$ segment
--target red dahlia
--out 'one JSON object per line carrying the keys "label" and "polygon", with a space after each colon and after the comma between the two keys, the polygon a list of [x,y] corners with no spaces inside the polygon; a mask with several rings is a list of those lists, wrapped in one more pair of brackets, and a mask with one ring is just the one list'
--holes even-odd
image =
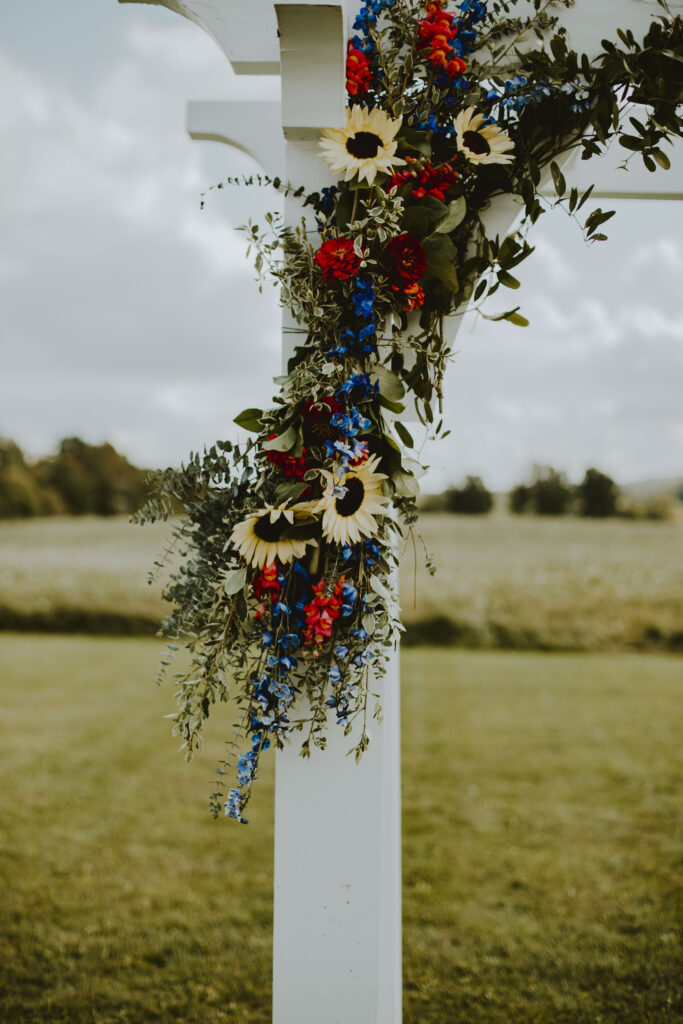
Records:
{"label": "red dahlia", "polygon": [[315,254],[315,261],[322,270],[323,277],[327,279],[332,278],[346,280],[357,273],[360,268],[361,260],[354,251],[353,242],[349,239],[341,237],[331,239],[325,242]]}
{"label": "red dahlia", "polygon": [[417,237],[409,233],[404,233],[391,239],[386,247],[387,269],[391,283],[403,287],[416,283],[424,274],[426,267],[426,259],[425,254]]}

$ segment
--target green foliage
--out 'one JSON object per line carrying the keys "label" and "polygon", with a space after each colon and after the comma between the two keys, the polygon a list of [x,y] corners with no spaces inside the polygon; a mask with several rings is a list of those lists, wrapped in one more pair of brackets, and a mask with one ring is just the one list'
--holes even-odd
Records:
{"label": "green foliage", "polygon": [[536,465],[533,472],[533,478],[530,484],[519,485],[510,492],[509,501],[510,510],[517,514],[531,512],[537,515],[546,515],[555,516],[564,515],[571,511],[574,498],[574,489],[563,472],[555,470],[553,467]]}
{"label": "green foliage", "polygon": [[487,514],[493,507],[493,496],[479,476],[468,476],[462,487],[452,487],[447,489],[444,495],[444,502],[446,511],[459,514]]}
{"label": "green foliage", "polygon": [[91,445],[76,437],[62,440],[56,455],[40,461],[35,468],[36,477],[43,486],[56,492],[63,500],[66,513],[74,515],[94,514],[99,515],[111,515],[134,511],[147,497],[146,472],[133,466],[109,444]]}
{"label": "green foliage", "polygon": [[26,463],[22,450],[13,442],[6,439],[0,439],[0,519],[35,517],[53,510],[55,502],[51,494],[41,487],[32,468]]}
{"label": "green foliage", "polygon": [[578,509],[580,515],[589,517],[602,518],[616,515],[619,495],[619,489],[614,480],[607,475],[594,468],[588,468],[582,482],[577,486]]}
{"label": "green foliage", "polygon": [[532,489],[530,485],[524,484],[518,484],[509,492],[508,499],[508,505],[509,509],[512,513],[517,515],[526,513],[532,511]]}
{"label": "green foliage", "polygon": [[27,463],[19,447],[11,441],[0,440],[0,518],[18,518],[57,514],[84,515],[111,515],[134,512],[147,497],[146,472],[133,466],[109,444],[91,446],[77,437],[61,441],[57,454],[33,464]]}

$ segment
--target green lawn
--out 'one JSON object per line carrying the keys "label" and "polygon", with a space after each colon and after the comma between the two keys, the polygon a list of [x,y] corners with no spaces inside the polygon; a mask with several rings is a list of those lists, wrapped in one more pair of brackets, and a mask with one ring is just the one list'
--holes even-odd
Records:
{"label": "green lawn", "polygon": [[[573,655],[421,650],[404,655],[404,812],[405,1024],[661,1024],[683,1020],[679,934],[681,835],[676,831],[682,769],[680,696],[681,660],[655,655]],[[9,1024],[141,1024],[149,1022],[268,1024],[269,1011],[272,827],[272,774],[269,766],[257,786],[248,828],[210,820],[205,807],[222,738],[216,729],[201,757],[188,767],[177,754],[163,714],[173,709],[170,692],[151,685],[159,647],[155,641],[3,635],[0,639],[4,707],[0,760],[3,776],[0,822],[0,1020]]]}
{"label": "green lawn", "polygon": [[[433,579],[425,572],[422,542],[409,543],[401,563],[401,602],[411,642],[457,643],[462,646],[531,649],[665,649],[683,651],[683,524],[518,517],[498,513],[483,517],[425,515],[418,526],[439,570]],[[147,584],[147,572],[163,552],[170,530],[165,524],[133,528],[125,518],[101,519],[86,517],[0,522],[0,628],[82,632],[151,632],[168,609],[160,597],[160,586]]]}

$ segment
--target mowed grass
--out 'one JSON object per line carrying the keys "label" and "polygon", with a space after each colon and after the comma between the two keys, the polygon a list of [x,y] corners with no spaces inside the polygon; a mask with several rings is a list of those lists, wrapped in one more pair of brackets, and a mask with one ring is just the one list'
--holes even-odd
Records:
{"label": "mowed grass", "polygon": [[[405,1024],[661,1024],[683,1020],[680,984],[680,882],[681,661],[663,655],[571,655],[419,650],[403,655]],[[210,819],[205,809],[216,757],[232,717],[225,707],[202,756],[188,766],[177,753],[163,714],[172,709],[171,688],[158,690],[150,682],[159,652],[156,641],[24,636],[0,635],[4,711],[2,720],[0,1020],[13,1024],[139,1024],[143,1022],[266,1024],[270,1021],[272,764],[262,771],[247,828]]]}
{"label": "mowed grass", "polygon": [[[422,540],[410,541],[401,559],[401,601],[410,641],[477,647],[560,650],[658,649],[683,650],[683,522],[661,523],[517,517],[499,513],[485,517],[424,515],[418,527],[439,571],[432,578],[425,572]],[[164,551],[170,532],[169,525],[131,526],[126,518],[49,519],[0,523],[0,627],[75,632],[152,632],[169,607],[160,599],[161,584],[148,585],[147,572]]]}

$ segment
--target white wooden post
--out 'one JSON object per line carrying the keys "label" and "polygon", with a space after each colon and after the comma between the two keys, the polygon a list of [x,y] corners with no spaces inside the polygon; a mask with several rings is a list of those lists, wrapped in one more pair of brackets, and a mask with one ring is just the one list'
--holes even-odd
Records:
{"label": "white wooden post", "polygon": [[[273,984],[273,1024],[401,1024],[400,737],[398,654],[392,656],[389,673],[374,684],[384,708],[384,723],[371,725],[372,743],[358,765],[347,754],[359,734],[345,737],[330,711],[326,751],[313,750],[310,762],[299,757],[297,736],[286,750],[276,752]],[[280,3],[276,5],[281,52],[282,120],[286,142],[286,179],[311,191],[334,182],[318,151],[321,128],[343,124],[345,101],[345,34],[342,8],[317,6],[312,8]],[[302,209],[299,200],[286,199],[285,220],[291,224],[301,221]],[[297,336],[290,333],[283,338],[285,357],[292,352]]]}
{"label": "white wooden post", "polygon": [[[383,706],[384,721],[370,724],[372,743],[358,766],[347,753],[354,743],[330,720],[326,752],[314,750],[309,762],[299,758],[297,740],[276,755],[273,999],[273,1024],[401,1024],[400,718],[398,654],[390,660],[389,672],[374,686]],[[333,0],[325,5],[305,0],[248,0],[119,0],[161,4],[199,24],[218,42],[238,74],[282,74],[282,103],[192,103],[189,108],[188,127],[191,137],[225,142],[254,156],[271,175],[283,175],[293,183],[314,191],[332,180],[318,153],[319,129],[343,124],[345,37],[349,18],[354,15],[359,0]],[[573,8],[560,12],[574,47],[595,57],[602,38],[613,36],[617,25],[643,34],[657,9],[654,0],[578,0]],[[597,179],[596,197],[683,198],[680,175],[616,171],[622,152],[566,170],[569,182],[585,187]],[[483,216],[488,233],[504,235],[521,213],[517,201],[501,196]],[[290,225],[302,218],[300,202],[288,198],[284,218]],[[285,314],[283,342],[284,363],[296,344]],[[669,0],[673,9],[683,9],[683,0]]]}

